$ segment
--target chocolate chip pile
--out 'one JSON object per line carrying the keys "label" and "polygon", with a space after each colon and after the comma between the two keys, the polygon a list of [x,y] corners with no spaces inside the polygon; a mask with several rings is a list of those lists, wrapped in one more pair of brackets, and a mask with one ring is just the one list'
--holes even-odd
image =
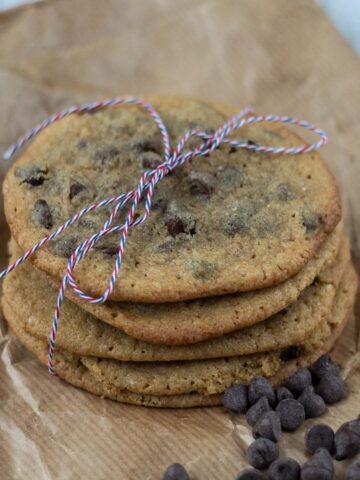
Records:
{"label": "chocolate chip pile", "polygon": [[[301,368],[287,379],[286,383],[275,390],[266,378],[259,376],[253,378],[249,386],[237,384],[225,390],[222,399],[224,407],[236,414],[245,414],[246,421],[252,429],[254,440],[247,449],[246,458],[251,467],[244,470],[237,476],[235,480],[330,480],[334,479],[334,466],[333,459],[340,461],[354,458],[360,451],[360,418],[345,422],[335,433],[330,426],[323,423],[315,423],[307,428],[304,440],[306,451],[311,456],[301,467],[295,459],[284,457],[279,458],[279,443],[283,431],[296,431],[306,420],[320,417],[326,410],[328,405],[338,402],[347,396],[347,386],[340,376],[339,366],[332,360],[329,354],[325,354],[309,368]],[[175,464],[168,467],[162,480],[191,480],[188,474],[182,465]],[[344,480],[360,480],[360,462],[355,462],[347,470]],[[267,475],[263,472],[267,469]]]}

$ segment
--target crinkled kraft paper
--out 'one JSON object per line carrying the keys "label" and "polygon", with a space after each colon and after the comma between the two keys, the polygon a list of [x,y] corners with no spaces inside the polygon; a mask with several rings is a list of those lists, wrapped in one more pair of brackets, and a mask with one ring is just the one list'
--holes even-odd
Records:
{"label": "crinkled kraft paper", "polygon": [[[257,112],[295,115],[313,122],[327,130],[330,136],[330,143],[323,151],[341,186],[346,210],[346,219],[356,263],[360,267],[360,140],[359,127],[360,97],[360,61],[313,2],[280,0],[147,0],[59,0],[26,6],[0,15],[0,147],[2,151],[22,133],[49,114],[75,102],[94,100],[106,96],[160,94],[183,94],[233,103],[240,107],[251,104]],[[193,480],[231,480],[246,465],[244,452],[252,434],[242,417],[232,417],[219,408],[180,410],[160,410],[124,405],[92,396],[51,377],[15,340],[7,336],[2,322],[0,374],[0,479],[159,479],[168,463],[179,462],[185,465]],[[335,355],[342,363],[351,388],[348,399],[331,408],[323,419],[334,427],[359,414],[360,396],[358,329],[354,320],[335,348]],[[284,435],[280,451],[304,462],[303,426],[297,433]],[[1,259],[5,264],[7,231],[4,224],[1,230]],[[3,162],[1,166],[2,175],[8,166]]]}

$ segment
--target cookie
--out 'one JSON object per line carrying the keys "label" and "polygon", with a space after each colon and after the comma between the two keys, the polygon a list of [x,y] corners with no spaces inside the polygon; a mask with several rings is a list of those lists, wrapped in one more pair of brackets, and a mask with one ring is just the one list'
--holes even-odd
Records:
{"label": "cookie", "polygon": [[[111,298],[116,301],[149,302],[170,302],[264,288],[280,283],[299,272],[313,256],[341,218],[340,198],[334,178],[317,152],[294,156],[262,154],[223,145],[210,156],[196,159],[167,176],[156,188],[151,216],[145,223],[130,231],[120,277]],[[85,205],[133,189],[144,169],[154,167],[162,161],[160,133],[148,114],[134,106],[122,106],[68,117],[42,131],[10,169],[4,183],[4,201],[7,220],[13,235],[23,250],[29,248]],[[173,145],[188,128],[198,128],[210,132],[222,125],[235,110],[200,101],[172,98],[153,100],[168,127]],[[66,269],[67,258],[78,243],[99,229],[110,211],[102,209],[87,216],[37,253],[32,260],[38,268],[60,280]],[[103,238],[76,271],[76,277],[84,290],[93,295],[101,295],[107,286],[113,267],[119,235]],[[255,143],[275,146],[304,144],[302,140],[285,127],[272,124],[254,124],[239,131],[236,136]],[[121,223],[125,216],[119,213],[116,223]]]}
{"label": "cookie", "polygon": [[[161,396],[186,395],[194,393],[204,395],[211,395],[218,394],[234,383],[248,383],[255,375],[262,375],[277,380],[282,374],[282,367],[288,363],[281,358],[281,351],[268,352],[270,353],[206,360],[174,362],[124,362],[87,356],[81,357],[76,357],[81,364],[86,367],[96,381],[102,384],[104,389],[113,388],[142,395]],[[302,345],[302,355],[295,360],[296,365],[303,365],[301,357],[315,359],[327,350],[329,340],[334,332],[341,329],[352,308],[357,288],[357,277],[354,269],[350,264],[338,288],[333,310],[322,329],[317,329]],[[14,315],[9,315],[11,307],[7,306],[7,318],[10,325],[22,340],[24,331],[21,320]],[[55,355],[56,362],[55,366],[65,358],[74,358],[69,352],[58,350]],[[41,344],[47,344],[38,340]]]}
{"label": "cookie", "polygon": [[[56,355],[56,371],[60,377],[71,384],[100,396],[127,403],[154,407],[187,408],[191,407],[220,405],[221,401],[218,394],[205,395],[194,392],[189,394],[160,396],[137,394],[119,388],[115,385],[97,379],[89,369],[75,356],[68,353],[59,351]],[[271,378],[274,387],[282,383],[300,367],[308,366],[315,362],[322,354],[330,350],[341,333],[351,313],[356,291],[357,278],[354,270],[350,269],[352,279],[349,283],[349,290],[342,295],[343,299],[335,304],[331,321],[333,326],[331,335],[313,350],[303,354],[295,360],[284,361],[276,373]],[[47,359],[47,343],[37,339],[25,332],[20,322],[13,317],[10,321],[10,327],[15,334],[26,347],[35,354],[40,361],[45,364]]]}
{"label": "cookie", "polygon": [[[164,304],[137,304],[113,302],[97,305],[82,301],[78,296],[72,294],[71,290],[67,289],[68,297],[96,317],[134,337],[149,343],[170,344],[187,344],[201,341],[250,326],[271,316],[296,301],[302,291],[313,282],[317,274],[328,266],[335,258],[339,250],[342,232],[341,224],[328,238],[315,255],[300,272],[288,280],[277,286],[255,291],[190,301]],[[12,241],[12,251],[17,258],[22,253]],[[347,251],[345,246],[343,252]]]}
{"label": "cookie", "polygon": [[[337,287],[350,258],[349,247],[346,243],[342,248],[335,264],[321,272],[318,280],[301,294],[297,302],[273,317],[243,330],[192,345],[155,345],[134,339],[121,331],[102,322],[70,301],[65,299],[63,306],[60,326],[57,338],[57,346],[80,356],[93,356],[126,361],[157,361],[190,360],[236,356],[282,349],[285,356],[291,354],[290,349],[298,354],[302,351],[299,345],[316,329],[321,327],[331,311]],[[46,341],[49,335],[56,298],[56,293],[48,285],[45,279],[33,267],[25,263],[5,279],[3,302],[5,312],[9,316],[7,304],[22,322],[26,331],[32,335]]]}

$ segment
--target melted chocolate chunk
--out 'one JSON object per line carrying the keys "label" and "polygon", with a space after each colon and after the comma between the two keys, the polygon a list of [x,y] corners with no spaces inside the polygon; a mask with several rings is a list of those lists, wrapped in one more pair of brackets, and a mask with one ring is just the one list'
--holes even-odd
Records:
{"label": "melted chocolate chunk", "polygon": [[77,144],[77,148],[81,150],[87,147],[87,142],[85,140],[81,139]]}
{"label": "melted chocolate chunk", "polygon": [[224,189],[231,189],[235,187],[239,187],[243,186],[245,177],[243,169],[237,167],[227,166],[222,166],[218,168],[217,175],[218,182],[220,187]]}
{"label": "melted chocolate chunk", "polygon": [[70,185],[69,198],[71,200],[81,192],[87,188],[85,186],[77,182]]}
{"label": "melted chocolate chunk", "polygon": [[199,261],[191,261],[190,264],[190,268],[192,272],[193,277],[197,279],[203,280],[207,280],[208,279],[213,278],[217,270],[217,265],[214,263],[203,260]]}
{"label": "melted chocolate chunk", "polygon": [[165,225],[169,233],[173,238],[182,233],[186,233],[192,235],[196,234],[196,221],[194,217],[187,211],[182,207],[175,202],[170,202],[167,207],[165,218]]}
{"label": "melted chocolate chunk", "polygon": [[15,171],[15,176],[21,179],[20,183],[24,183],[28,184],[32,186],[39,186],[43,184],[46,178],[48,171],[47,167],[30,166],[26,167],[17,167]]}
{"label": "melted chocolate chunk", "polygon": [[64,236],[54,241],[55,242],[51,245],[51,249],[54,254],[58,256],[69,258],[74,251],[79,242],[79,240],[76,236],[70,235],[66,236]]}
{"label": "melted chocolate chunk", "polygon": [[94,249],[105,254],[110,256],[114,256],[117,255],[119,248],[119,246],[114,244],[104,244],[100,245],[95,245]]}
{"label": "melted chocolate chunk", "polygon": [[49,229],[53,226],[53,220],[51,211],[49,206],[47,202],[43,199],[39,199],[35,202],[32,213],[32,218],[35,223]]}
{"label": "melted chocolate chunk", "polygon": [[254,203],[246,199],[242,199],[239,203],[236,209],[225,216],[222,227],[222,230],[227,234],[231,236],[238,234],[242,234],[247,233],[250,227],[250,220],[252,216],[256,213],[256,207]]}
{"label": "melted chocolate chunk", "polygon": [[167,200],[163,198],[161,198],[153,200],[152,204],[152,208],[155,210],[160,210],[158,211],[164,212],[167,206]]}
{"label": "melted chocolate chunk", "polygon": [[301,352],[301,350],[299,346],[291,346],[284,349],[280,352],[280,359],[283,361],[289,361],[298,358]]}
{"label": "melted chocolate chunk", "polygon": [[276,187],[275,192],[275,194],[276,198],[280,201],[285,202],[289,201],[294,198],[293,192],[287,183],[281,183]]}
{"label": "melted chocolate chunk", "polygon": [[321,223],[321,216],[315,212],[308,212],[303,214],[303,225],[306,229],[306,233],[311,233],[318,229],[320,227]]}
{"label": "melted chocolate chunk", "polygon": [[215,187],[215,178],[211,174],[200,172],[191,171],[185,180],[189,184],[191,194],[195,195],[197,194],[210,195],[214,191]]}
{"label": "melted chocolate chunk", "polygon": [[161,143],[159,140],[151,139],[140,139],[138,140],[133,142],[128,145],[130,149],[139,153],[146,152],[151,152],[158,153],[158,154],[162,152],[162,148]]}
{"label": "melted chocolate chunk", "polygon": [[115,166],[117,162],[117,160],[119,156],[119,151],[115,146],[111,145],[97,150],[96,151],[94,155],[94,162],[103,166],[105,165],[108,166]]}

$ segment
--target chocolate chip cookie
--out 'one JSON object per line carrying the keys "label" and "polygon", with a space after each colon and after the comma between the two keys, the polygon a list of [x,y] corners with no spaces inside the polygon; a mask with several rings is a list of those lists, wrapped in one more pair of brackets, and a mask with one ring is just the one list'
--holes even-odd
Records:
{"label": "chocolate chip cookie", "polygon": [[[210,156],[195,159],[166,177],[156,188],[151,216],[145,224],[131,229],[119,280],[111,298],[116,301],[149,302],[170,302],[264,288],[280,283],[299,272],[313,256],[340,220],[341,212],[339,194],[333,177],[318,153],[290,156],[274,155],[234,149],[223,145]],[[137,107],[123,106],[69,117],[47,128],[20,156],[8,173],[4,183],[4,197],[6,216],[13,235],[23,250],[29,248],[85,205],[133,189],[144,169],[156,167],[162,161],[161,138],[156,126],[149,115]],[[173,145],[189,127],[211,132],[223,124],[235,110],[209,103],[177,98],[161,98],[152,100],[168,127]],[[38,268],[58,279],[64,274],[68,257],[77,244],[100,228],[109,214],[106,208],[88,215],[36,254],[32,260]],[[119,238],[114,234],[103,239],[77,268],[76,275],[81,287],[91,295],[101,295],[107,286],[113,266]],[[250,142],[274,146],[299,145],[304,142],[285,127],[269,124],[256,124],[242,129],[235,136]],[[122,223],[125,213],[119,213],[116,224]]]}

